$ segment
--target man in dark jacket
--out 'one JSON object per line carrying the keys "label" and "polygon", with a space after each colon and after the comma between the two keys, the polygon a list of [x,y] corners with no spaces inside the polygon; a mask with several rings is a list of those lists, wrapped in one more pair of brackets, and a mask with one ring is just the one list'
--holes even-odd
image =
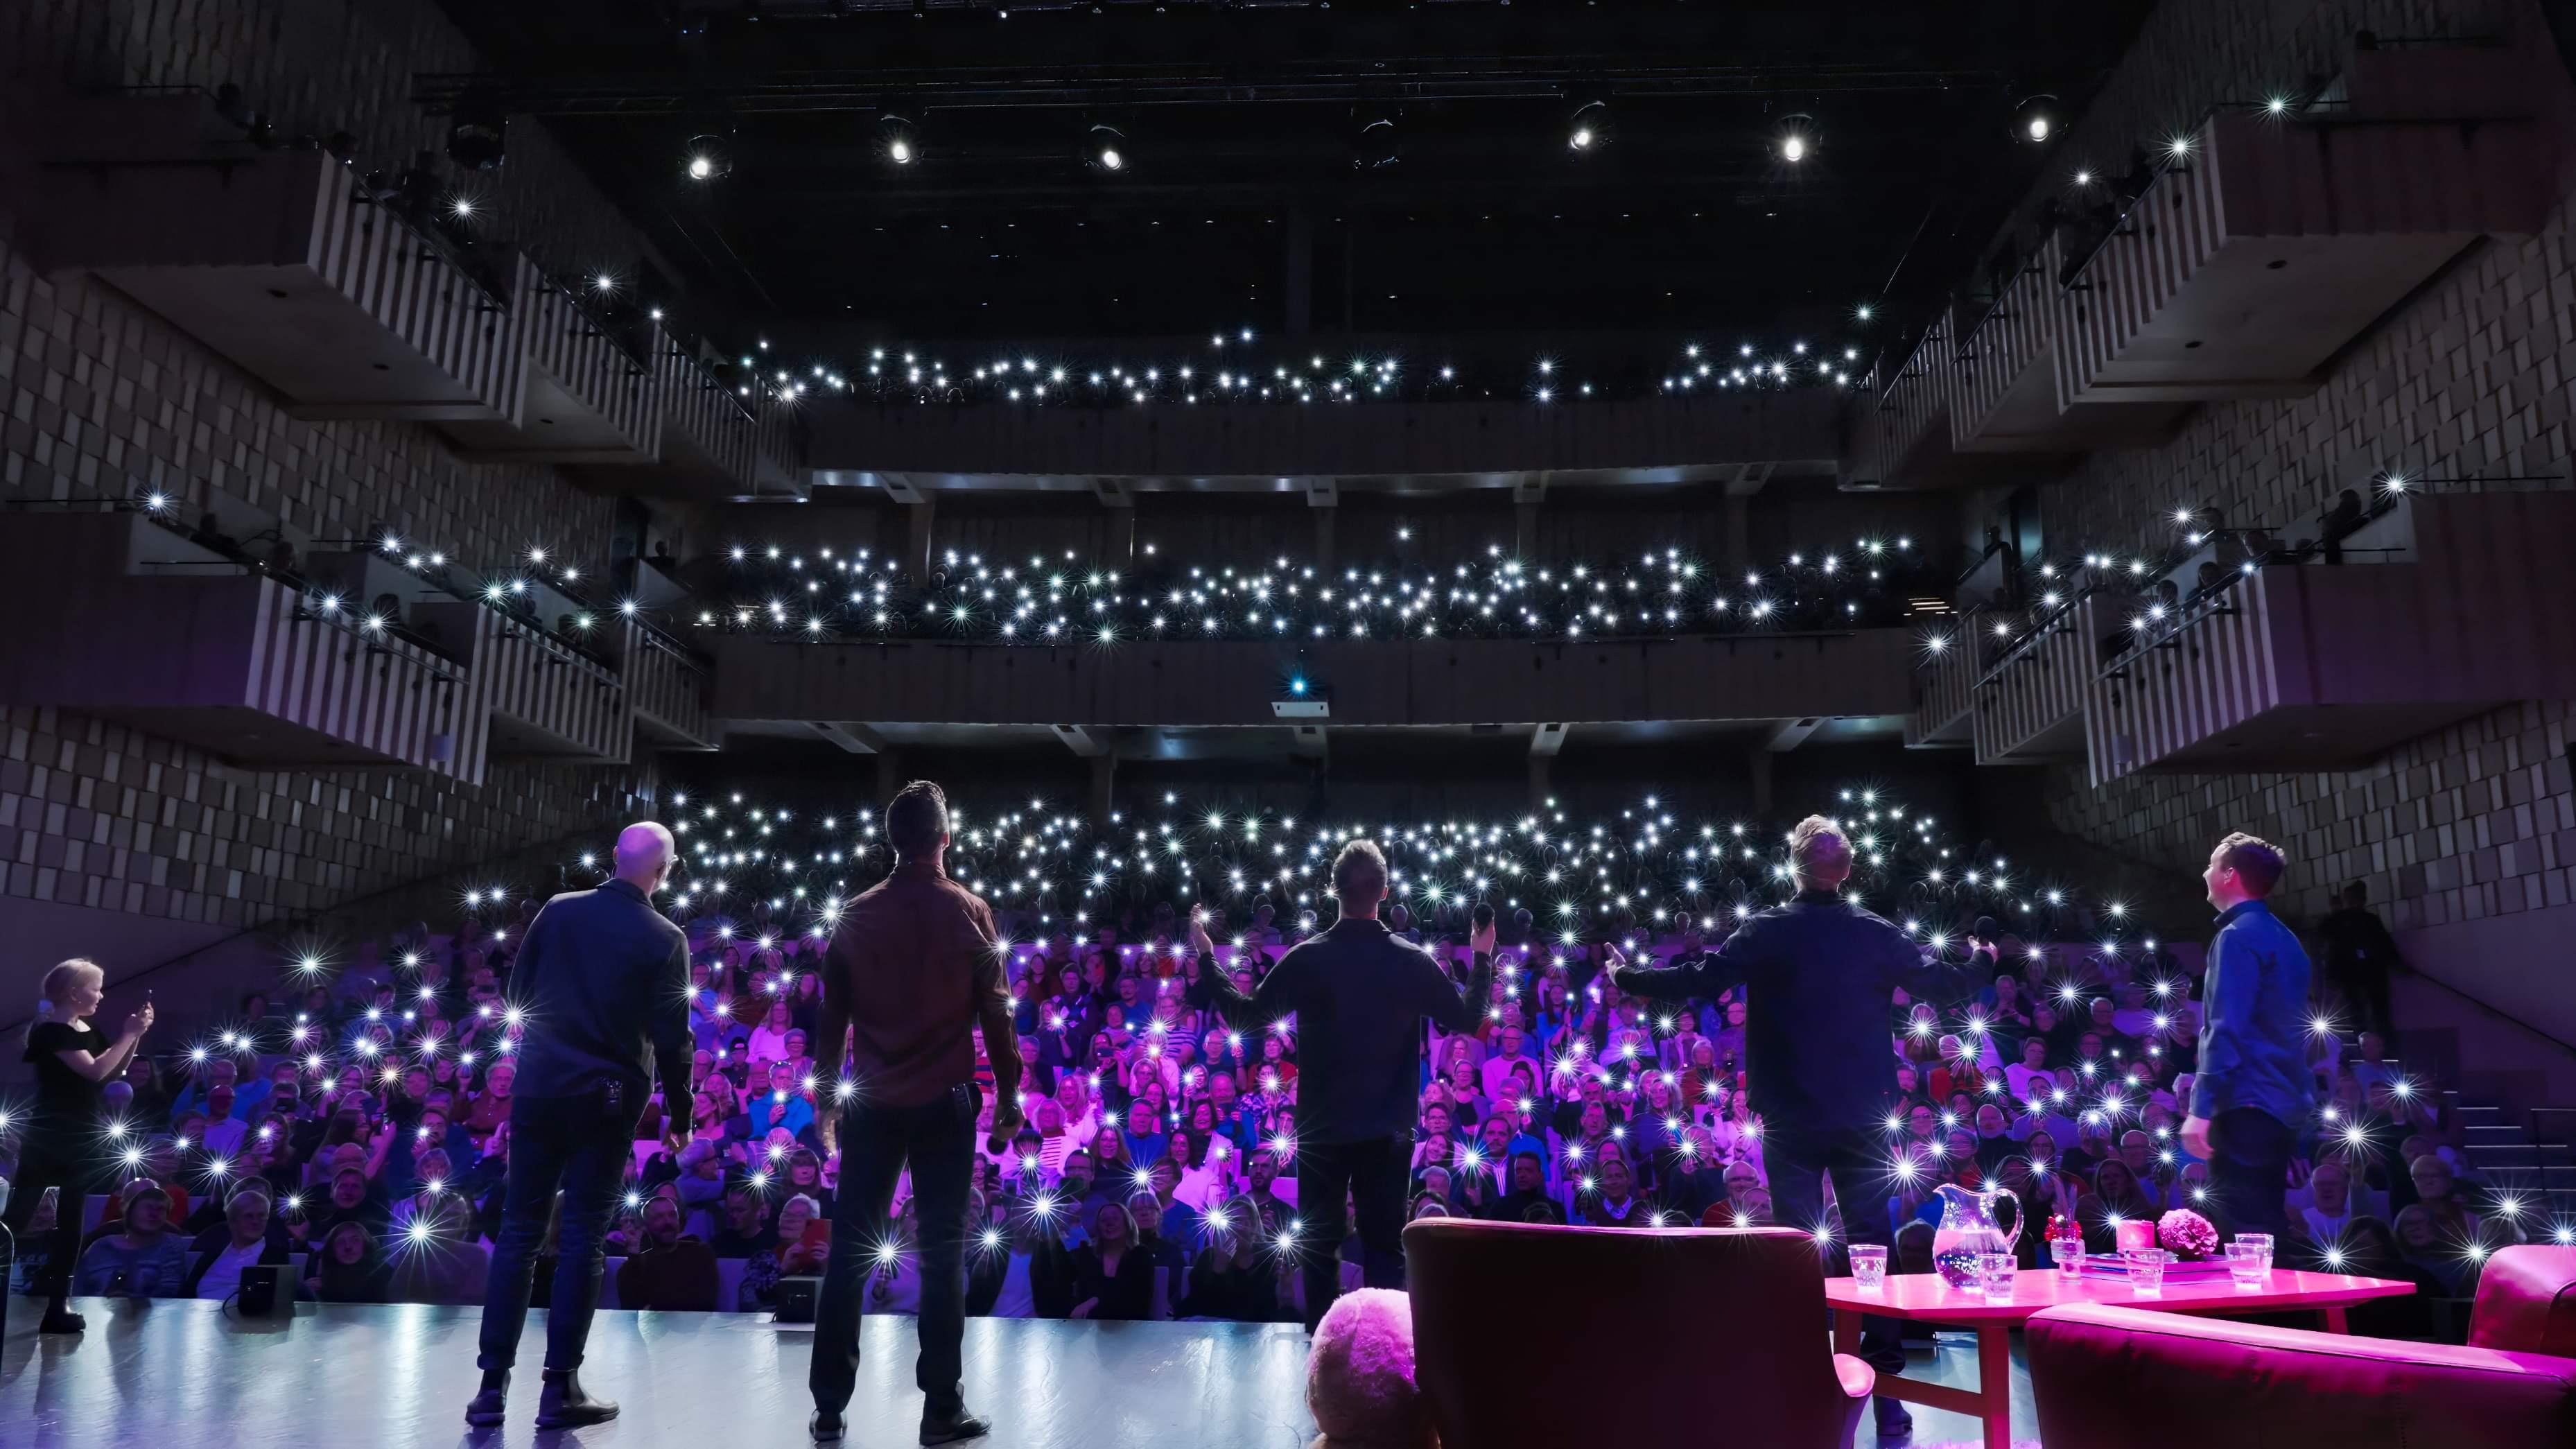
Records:
{"label": "man in dark jacket", "polygon": [[2386,1035],[2392,1031],[2389,978],[2391,971],[2405,967],[2395,942],[2381,918],[2369,909],[2366,883],[2355,881],[2345,886],[2336,909],[2327,915],[2319,926],[2326,950],[2326,980],[2356,1016],[2358,1030]]}
{"label": "man in dark jacket", "polygon": [[262,1179],[252,1178],[236,1183],[227,1201],[223,1220],[196,1235],[190,1246],[188,1271],[181,1288],[182,1296],[224,1300],[238,1290],[244,1267],[288,1264],[291,1246],[284,1226],[273,1213],[273,1199]]}
{"label": "man in dark jacket", "polygon": [[685,934],[651,905],[675,861],[673,834],[657,822],[629,825],[617,838],[615,877],[596,889],[560,894],[548,901],[528,928],[512,973],[511,1018],[523,1031],[516,1058],[502,1229],[492,1254],[480,1338],[481,1388],[466,1410],[470,1427],[498,1426],[530,1299],[535,1259],[562,1191],[557,1273],[550,1294],[544,1381],[537,1422],[544,1429],[574,1428],[614,1418],[617,1405],[585,1394],[576,1379],[601,1280],[604,1230],[631,1155],[633,1129],[657,1077],[666,1102],[687,1104],[693,1041],[687,1021],[688,953]]}
{"label": "man in dark jacket", "polygon": [[960,1384],[966,1292],[965,1248],[979,1100],[975,1030],[979,1024],[996,1094],[986,1147],[996,1156],[1019,1124],[1022,1063],[998,930],[987,903],[944,874],[950,822],[944,794],[935,783],[909,783],[887,806],[883,828],[896,857],[893,872],[843,911],[823,968],[824,996],[812,1044],[818,1068],[837,1072],[848,1052],[850,1092],[816,1122],[826,1152],[839,1140],[844,1150],[808,1382],[817,1406],[809,1426],[817,1442],[839,1440],[858,1374],[860,1289],[877,1246],[893,1240],[890,1200],[908,1165],[919,1212],[921,1279],[916,1380],[924,1395],[919,1441],[925,1446],[981,1436],[989,1425],[966,1409]]}
{"label": "man in dark jacket", "polygon": [[[1397,937],[1377,916],[1389,882],[1385,858],[1373,842],[1354,839],[1336,857],[1332,875],[1342,917],[1331,929],[1289,951],[1248,996],[1221,971],[1203,970],[1188,995],[1193,1007],[1216,1006],[1232,1028],[1249,1035],[1294,1012],[1298,1017],[1298,1132],[1294,1143],[1301,1206],[1310,1222],[1300,1236],[1309,1331],[1340,1293],[1334,1247],[1341,1242],[1345,1194],[1355,1207],[1368,1287],[1403,1287],[1401,1231],[1404,1225],[1423,1017],[1448,1034],[1469,1030],[1491,994],[1494,929],[1489,917],[1470,936],[1475,963],[1464,996],[1431,954]],[[1189,941],[1203,963],[1218,959],[1202,920],[1193,917]]]}
{"label": "man in dark jacket", "polygon": [[[1690,965],[1656,970],[1630,969],[1614,957],[1609,979],[1619,991],[1659,1000],[1708,999],[1730,986],[1742,986],[1746,1007],[1746,1070],[1752,1108],[1760,1115],[1776,1221],[1821,1235],[1826,1229],[1821,1183],[1830,1174],[1850,1241],[1886,1245],[1887,1215],[1868,1206],[1885,1200],[1890,1171],[1882,1106],[1895,1081],[1887,1012],[1896,989],[1915,999],[1949,1000],[1973,989],[1964,967],[1928,959],[1898,927],[1838,895],[1852,869],[1852,848],[1838,824],[1813,815],[1796,826],[1789,849],[1797,897],[1751,917],[1718,950]],[[1901,1371],[1904,1361],[1895,1320],[1865,1317],[1861,1356],[1883,1375]],[[1911,1432],[1911,1419],[1900,1402],[1882,1396],[1873,1401],[1881,1440]]]}

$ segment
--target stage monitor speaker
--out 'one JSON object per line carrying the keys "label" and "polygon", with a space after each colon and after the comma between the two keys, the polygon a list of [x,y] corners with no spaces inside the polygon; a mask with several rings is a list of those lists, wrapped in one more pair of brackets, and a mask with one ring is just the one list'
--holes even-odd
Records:
{"label": "stage monitor speaker", "polygon": [[292,1315],[293,1294],[287,1283],[288,1268],[278,1265],[253,1265],[242,1268],[235,1305],[244,1318],[261,1318]]}
{"label": "stage monitor speaker", "polygon": [[773,1297],[775,1322],[783,1324],[810,1324],[816,1321],[821,1278],[812,1276],[783,1276],[776,1281]]}

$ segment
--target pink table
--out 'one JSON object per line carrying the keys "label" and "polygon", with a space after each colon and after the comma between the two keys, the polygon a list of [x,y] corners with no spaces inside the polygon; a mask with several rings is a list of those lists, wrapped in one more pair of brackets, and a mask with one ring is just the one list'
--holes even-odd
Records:
{"label": "pink table", "polygon": [[1980,1291],[1951,1289],[1937,1274],[1890,1275],[1878,1292],[1862,1292],[1848,1276],[1826,1279],[1827,1298],[1834,1315],[1836,1350],[1857,1353],[1863,1314],[1975,1327],[1981,1387],[1975,1391],[1894,1375],[1880,1374],[1874,1393],[1980,1418],[1985,1449],[2009,1449],[2009,1331],[2049,1306],[2084,1303],[2221,1316],[2305,1309],[2323,1311],[2330,1332],[2348,1333],[2345,1310],[2349,1305],[2415,1292],[2410,1283],[2355,1276],[2274,1269],[2265,1285],[2239,1288],[2229,1279],[2167,1284],[2159,1295],[2138,1295],[2123,1279],[2063,1278],[2054,1269],[2023,1269],[2016,1276],[2012,1302],[1989,1302]]}

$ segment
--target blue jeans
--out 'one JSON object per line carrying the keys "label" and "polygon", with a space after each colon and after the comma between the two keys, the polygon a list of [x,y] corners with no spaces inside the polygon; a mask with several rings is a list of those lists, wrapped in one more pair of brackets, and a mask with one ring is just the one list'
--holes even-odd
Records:
{"label": "blue jeans", "polygon": [[[503,1220],[491,1258],[480,1338],[479,1368],[488,1370],[513,1368],[530,1303],[535,1262],[561,1195],[556,1274],[550,1297],[545,1365],[548,1372],[578,1369],[599,1295],[604,1258],[603,1233],[631,1160],[636,1108],[609,1111],[597,1095],[563,1098],[517,1097],[512,1101]],[[624,1100],[640,1104],[644,1093],[632,1090]]]}
{"label": "blue jeans", "polygon": [[976,1086],[959,1084],[924,1104],[905,1107],[874,1106],[858,1099],[840,1108],[838,1139],[842,1162],[829,1252],[819,1298],[809,1383],[817,1407],[839,1413],[853,1396],[860,1358],[859,1311],[862,1283],[879,1246],[894,1237],[889,1208],[897,1181],[909,1161],[919,1216],[921,1277],[916,1378],[928,1413],[953,1413],[962,1407],[962,1348],[966,1287],[963,1259],[980,1097]]}

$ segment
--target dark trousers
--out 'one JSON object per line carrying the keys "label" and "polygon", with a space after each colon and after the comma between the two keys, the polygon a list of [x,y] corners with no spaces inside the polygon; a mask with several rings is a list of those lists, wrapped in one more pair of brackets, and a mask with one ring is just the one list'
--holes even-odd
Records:
{"label": "dark trousers", "polygon": [[601,1097],[513,1098],[502,1221],[491,1257],[480,1339],[479,1366],[486,1370],[513,1368],[530,1303],[536,1260],[560,1201],[556,1269],[549,1296],[545,1370],[570,1371],[579,1368],[598,1299],[604,1259],[603,1233],[632,1157],[633,1132],[642,1092],[629,1092],[625,1106],[612,1110]]}
{"label": "dark trousers", "polygon": [[2228,1222],[2236,1230],[2263,1232],[2279,1237],[2289,1231],[2285,1204],[2286,1170],[2294,1148],[2293,1129],[2257,1108],[2241,1107],[2224,1110],[2211,1119],[2210,1190]]}
{"label": "dark trousers", "polygon": [[877,1106],[856,1100],[841,1108],[838,1130],[841,1164],[829,1252],[818,1307],[809,1383],[818,1408],[840,1412],[852,1398],[860,1359],[859,1310],[864,1279],[881,1244],[894,1240],[889,1208],[898,1178],[909,1161],[920,1226],[921,1282],[916,1380],[925,1397],[925,1414],[950,1413],[962,1407],[962,1345],[966,1288],[963,1259],[980,1094],[973,1084],[961,1084],[927,1103],[906,1107]]}
{"label": "dark trousers", "polygon": [[[76,1144],[45,1139],[31,1134],[25,1141],[6,1206],[5,1221],[14,1247],[24,1244],[26,1230],[48,1188],[58,1189],[54,1226],[45,1241],[45,1259],[28,1293],[58,1302],[67,1297],[81,1243],[85,1199],[97,1174],[95,1162]],[[0,1278],[0,1299],[5,1299],[8,1283]],[[0,1301],[0,1325],[5,1325],[5,1301]]]}
{"label": "dark trousers", "polygon": [[[1843,1221],[1843,1238],[1821,1253],[1824,1274],[1836,1276],[1849,1270],[1843,1242],[1891,1247],[1886,1201],[1892,1172],[1886,1135],[1878,1130],[1784,1130],[1767,1127],[1762,1144],[1777,1225],[1811,1232],[1824,1221],[1823,1180],[1830,1177]],[[1899,1373],[1905,1365],[1900,1324],[1895,1318],[1864,1316],[1859,1356],[1881,1374]]]}
{"label": "dark trousers", "polygon": [[1411,1141],[1400,1138],[1381,1138],[1357,1142],[1322,1144],[1300,1141],[1295,1145],[1301,1229],[1299,1240],[1307,1329],[1312,1331],[1341,1292],[1339,1250],[1345,1238],[1344,1202],[1348,1195],[1363,1248],[1363,1279],[1365,1286],[1400,1289],[1405,1285],[1401,1233],[1405,1222]]}

